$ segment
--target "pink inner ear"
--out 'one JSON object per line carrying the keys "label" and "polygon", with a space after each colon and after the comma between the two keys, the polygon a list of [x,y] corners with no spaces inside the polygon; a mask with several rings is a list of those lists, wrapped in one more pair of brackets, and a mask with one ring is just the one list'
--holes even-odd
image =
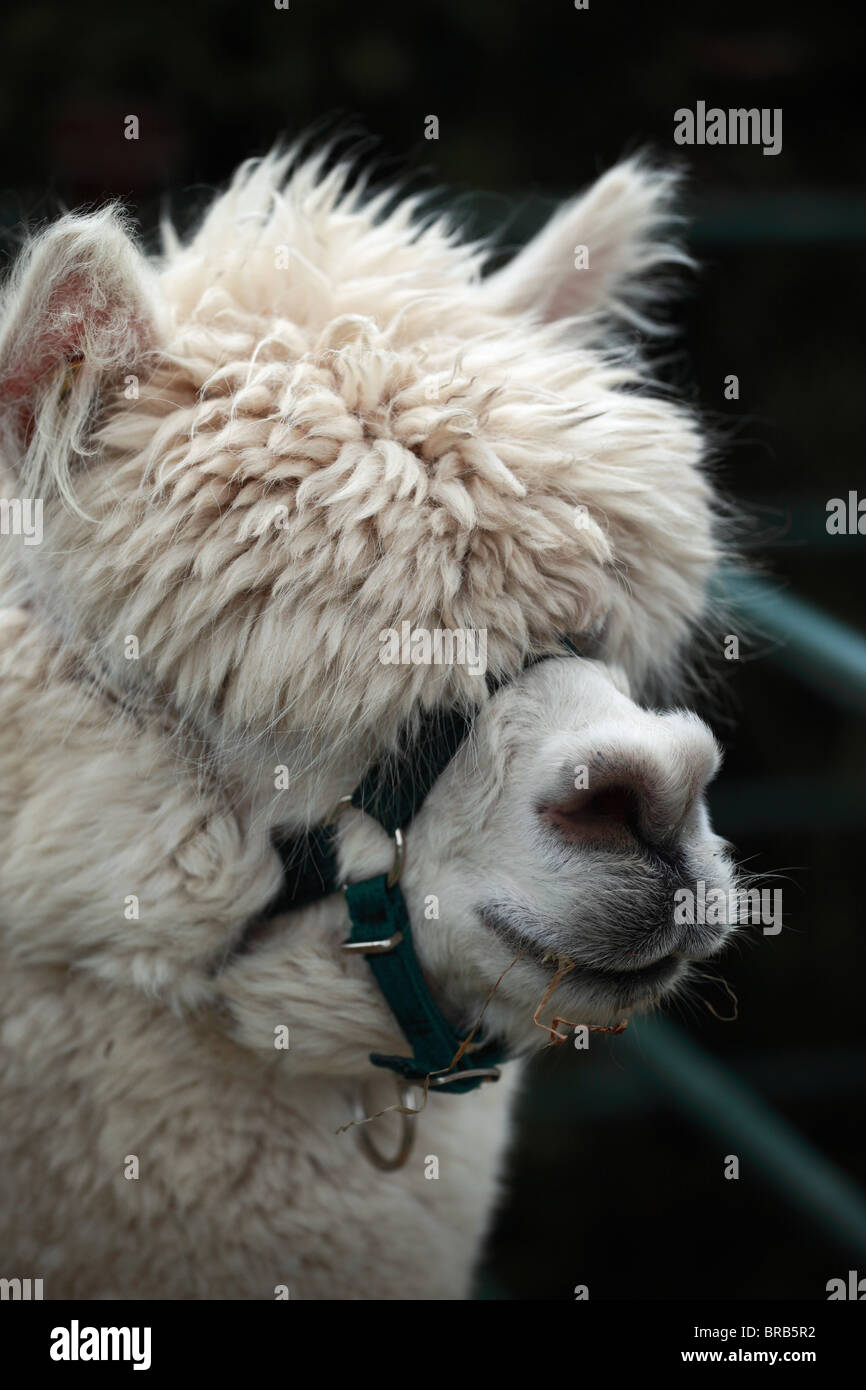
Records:
{"label": "pink inner ear", "polygon": [[60,372],[67,362],[80,359],[86,335],[86,310],[90,308],[92,325],[97,328],[110,321],[112,309],[108,307],[95,309],[87,304],[89,286],[82,275],[70,276],[54,289],[40,315],[41,322],[33,327],[33,335],[18,345],[20,355],[0,377],[0,402],[29,402],[41,380],[54,372]]}
{"label": "pink inner ear", "polygon": [[39,382],[53,371],[60,371],[64,363],[81,360],[80,351],[76,350],[75,343],[82,343],[84,336],[83,324],[79,324],[78,335],[47,335],[39,345],[39,349],[27,363],[18,365],[18,369],[5,374],[0,381],[0,400],[8,403],[29,400]]}
{"label": "pink inner ear", "polygon": [[0,404],[12,407],[19,437],[26,447],[32,438],[40,383],[54,375],[61,376],[69,364],[84,360],[88,342],[101,346],[111,340],[113,328],[121,331],[117,335],[128,338],[131,324],[134,338],[142,348],[149,338],[147,326],[131,304],[123,304],[117,299],[107,303],[92,279],[79,273],[70,275],[54,288],[39,314],[39,321],[19,344],[16,358],[0,376]]}

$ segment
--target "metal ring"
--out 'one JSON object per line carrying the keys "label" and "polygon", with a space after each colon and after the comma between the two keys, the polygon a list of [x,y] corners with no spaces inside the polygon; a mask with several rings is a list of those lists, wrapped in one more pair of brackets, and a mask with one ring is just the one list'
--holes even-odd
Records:
{"label": "metal ring", "polygon": [[[394,850],[394,855],[391,869],[388,875],[387,884],[389,888],[394,887],[401,877],[405,859],[405,841],[402,830],[398,828],[393,832]],[[340,797],[325,821],[326,826],[332,825],[345,810],[353,808],[353,794],[348,794]],[[353,809],[362,809],[358,807]]]}
{"label": "metal ring", "polygon": [[[414,1143],[415,1131],[413,1122],[416,1116],[399,1113],[398,1117],[401,1123],[400,1139],[396,1152],[391,1155],[384,1154],[376,1147],[371,1134],[367,1107],[364,1097],[370,1086],[369,1081],[361,1086],[355,1108],[356,1119],[360,1124],[358,1140],[362,1153],[373,1166],[382,1171],[395,1171],[406,1164]],[[403,1085],[394,1077],[399,1103],[405,1107],[412,1108],[413,1094],[411,1087]]]}

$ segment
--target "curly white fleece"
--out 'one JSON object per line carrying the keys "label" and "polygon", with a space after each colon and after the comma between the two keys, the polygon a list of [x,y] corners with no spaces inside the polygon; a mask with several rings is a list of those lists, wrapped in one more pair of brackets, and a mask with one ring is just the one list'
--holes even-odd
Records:
{"label": "curly white fleece", "polygon": [[[68,393],[73,431],[65,439],[51,413],[53,454],[47,463],[41,434],[24,450],[23,473],[49,497],[46,529],[45,600],[116,677],[168,698],[217,742],[245,744],[285,736],[303,737],[314,752],[353,744],[376,752],[419,705],[484,699],[467,667],[382,666],[379,634],[408,620],[416,629],[485,629],[490,669],[510,673],[566,633],[627,670],[634,688],[674,670],[685,636],[702,611],[706,579],[717,558],[712,495],[700,466],[702,438],[690,414],[647,388],[636,356],[602,350],[609,315],[646,295],[645,270],[677,254],[660,233],[670,215],[671,179],[633,162],[616,168],[567,209],[503,272],[483,279],[484,247],[464,245],[442,219],[418,224],[416,203],[346,192],[343,168],[323,176],[317,160],[292,169],[287,154],[244,166],[186,246],[167,229],[165,258],[146,264],[110,215],[65,219],[36,244],[5,301],[0,342],[0,401],[8,353],[20,350],[35,263],[60,286],[90,258],[105,301],[87,320],[85,362]],[[75,452],[83,412],[99,386],[99,426],[84,467]],[[123,660],[126,635],[138,637],[141,660]],[[574,269],[574,244],[588,245],[589,269]],[[75,507],[51,505],[51,491],[74,496]],[[55,408],[56,377],[39,387]],[[128,373],[141,378],[137,399],[129,400]]]}

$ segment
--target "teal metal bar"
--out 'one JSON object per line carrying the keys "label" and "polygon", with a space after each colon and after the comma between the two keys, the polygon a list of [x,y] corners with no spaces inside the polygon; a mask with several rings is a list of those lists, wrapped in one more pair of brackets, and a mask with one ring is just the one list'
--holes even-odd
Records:
{"label": "teal metal bar", "polygon": [[838,558],[849,559],[858,546],[862,551],[865,539],[858,533],[848,532],[832,534],[827,531],[827,497],[822,495],[800,494],[780,494],[774,497],[750,496],[748,500],[748,514],[756,525],[753,545],[763,551],[771,548],[785,551],[811,560],[814,550],[821,550]]}
{"label": "teal metal bar", "polygon": [[866,713],[866,636],[813,605],[778,588],[776,583],[739,571],[727,570],[720,576],[719,595],[734,614],[741,614],[756,632],[780,643],[773,657],[804,682],[826,697],[859,713]]}
{"label": "teal metal bar", "polygon": [[866,1199],[853,1182],[839,1169],[821,1155],[794,1128],[688,1038],[686,1034],[664,1018],[645,1018],[634,1023],[619,1043],[667,1092],[691,1122],[697,1121],[721,1140],[719,1170],[721,1182],[722,1160],[725,1154],[735,1154],[748,1163],[749,1159],[786,1201],[793,1203],[860,1259],[866,1260]]}
{"label": "teal metal bar", "polygon": [[866,197],[828,190],[773,191],[762,188],[760,192],[751,194],[728,190],[722,193],[706,192],[697,203],[697,215],[689,230],[689,241],[696,246],[752,247],[784,245],[849,244],[853,249],[860,246],[866,236]]}

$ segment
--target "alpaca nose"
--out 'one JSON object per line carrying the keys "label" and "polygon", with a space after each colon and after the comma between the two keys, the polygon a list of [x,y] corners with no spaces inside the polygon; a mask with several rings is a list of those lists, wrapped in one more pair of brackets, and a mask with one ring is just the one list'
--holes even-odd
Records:
{"label": "alpaca nose", "polygon": [[719,767],[720,753],[710,730],[693,715],[647,716],[652,722],[644,731],[602,740],[576,767],[575,790],[542,808],[542,815],[568,839],[581,843],[616,846],[635,841],[656,853],[673,853],[703,814],[703,792]]}

